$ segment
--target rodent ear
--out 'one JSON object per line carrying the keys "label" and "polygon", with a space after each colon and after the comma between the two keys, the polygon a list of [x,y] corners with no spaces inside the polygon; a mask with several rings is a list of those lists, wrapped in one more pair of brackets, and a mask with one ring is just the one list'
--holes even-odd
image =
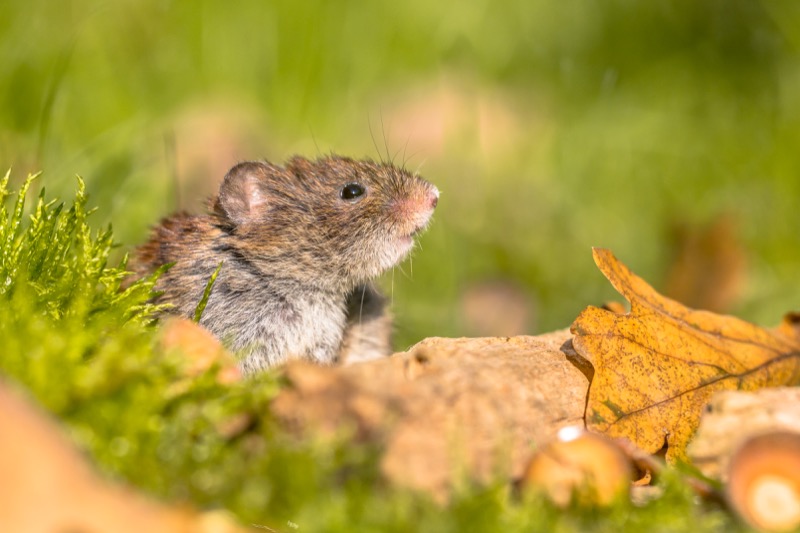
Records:
{"label": "rodent ear", "polygon": [[244,223],[251,220],[264,211],[267,203],[267,196],[262,186],[265,170],[264,165],[256,162],[244,162],[236,165],[227,173],[220,188],[219,194],[215,204],[215,209],[219,214],[223,215],[237,225]]}

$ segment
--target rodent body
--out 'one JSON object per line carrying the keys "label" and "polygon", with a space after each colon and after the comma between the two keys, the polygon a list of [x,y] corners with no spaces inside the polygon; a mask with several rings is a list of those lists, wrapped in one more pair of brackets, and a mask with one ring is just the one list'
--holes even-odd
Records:
{"label": "rodent body", "polygon": [[143,275],[166,263],[175,264],[159,278],[156,290],[164,292],[158,300],[174,304],[174,313],[191,317],[212,274],[222,264],[200,322],[245,357],[240,362],[245,372],[255,372],[297,357],[323,363],[369,359],[390,353],[390,321],[381,295],[368,281],[402,260],[413,247],[413,236],[426,226],[438,201],[438,190],[426,181],[392,165],[333,156],[312,161],[296,156],[283,167],[265,162],[242,162],[228,171],[209,215],[174,214],[154,229],[150,241],[136,251],[132,270]]}

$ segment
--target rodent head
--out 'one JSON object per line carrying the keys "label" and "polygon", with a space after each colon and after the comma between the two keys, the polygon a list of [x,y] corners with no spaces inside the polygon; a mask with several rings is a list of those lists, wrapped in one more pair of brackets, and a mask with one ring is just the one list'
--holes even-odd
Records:
{"label": "rodent head", "polygon": [[279,274],[275,268],[286,269],[287,276],[310,283],[346,290],[379,274],[402,260],[413,247],[413,237],[428,224],[439,197],[437,188],[421,178],[391,164],[332,156],[311,161],[296,156],[283,167],[264,162],[244,162],[233,167],[225,177],[213,209],[236,243],[237,249],[260,268]]}

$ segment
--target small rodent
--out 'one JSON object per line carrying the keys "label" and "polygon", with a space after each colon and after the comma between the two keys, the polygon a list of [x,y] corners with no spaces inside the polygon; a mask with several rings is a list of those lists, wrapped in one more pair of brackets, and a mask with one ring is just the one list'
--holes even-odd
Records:
{"label": "small rodent", "polygon": [[175,214],[153,229],[150,241],[137,249],[131,264],[133,272],[144,275],[165,264],[174,263],[159,279],[155,289],[162,292],[157,301],[174,304],[171,313],[192,316],[214,271],[223,263],[199,323],[244,356],[240,361],[241,369],[249,374],[297,357],[325,364],[343,360],[349,362],[389,355],[391,326],[382,295],[368,282],[402,260],[414,246],[414,236],[427,226],[440,196],[437,188],[421,178],[390,163],[333,156],[312,160],[294,156],[283,166],[262,162],[237,163],[226,175],[207,215]]}

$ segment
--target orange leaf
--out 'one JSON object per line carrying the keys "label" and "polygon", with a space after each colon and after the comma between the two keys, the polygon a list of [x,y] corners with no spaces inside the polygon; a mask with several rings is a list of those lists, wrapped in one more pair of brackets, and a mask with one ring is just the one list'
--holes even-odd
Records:
{"label": "orange leaf", "polygon": [[585,419],[588,428],[615,437],[626,437],[646,451],[653,453],[668,444],[667,459],[673,462],[679,459],[685,460],[685,447],[696,428],[703,408],[715,391],[725,389],[753,390],[764,387],[790,385],[800,383],[800,337],[789,334],[789,326],[769,331],[734,317],[693,310],[661,295],[604,249],[593,249],[595,263],[611,283],[631,303],[631,311],[624,315],[593,307],[586,308],[571,326],[575,350],[594,365],[595,373],[589,390]]}
{"label": "orange leaf", "polygon": [[219,340],[206,329],[198,324],[186,318],[178,317],[170,317],[163,321],[162,328],[161,345],[164,350],[168,351],[177,350],[186,357],[187,364],[185,370],[186,376],[195,377],[207,371],[214,366],[218,365],[217,381],[222,384],[230,384],[240,380],[242,376],[234,358],[223,346]]}

